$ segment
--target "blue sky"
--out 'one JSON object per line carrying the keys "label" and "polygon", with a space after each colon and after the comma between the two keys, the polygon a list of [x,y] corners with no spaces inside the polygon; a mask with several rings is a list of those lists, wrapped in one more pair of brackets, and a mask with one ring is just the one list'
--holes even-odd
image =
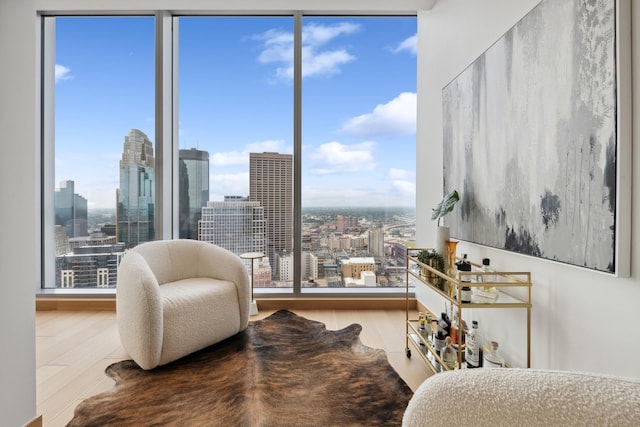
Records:
{"label": "blue sky", "polygon": [[[303,206],[415,206],[416,18],[310,17],[303,19],[303,160]],[[179,24],[179,148],[195,147],[210,152],[210,199],[221,200],[224,195],[248,195],[248,153],[266,151],[293,152],[293,90],[292,75],[293,19],[289,17],[181,17]],[[88,199],[89,208],[115,207],[115,190],[119,185],[118,168],[125,136],[132,127],[144,131],[154,143],[154,33],[152,17],[130,18],[56,18],[56,181],[71,179],[76,182],[76,191]]]}

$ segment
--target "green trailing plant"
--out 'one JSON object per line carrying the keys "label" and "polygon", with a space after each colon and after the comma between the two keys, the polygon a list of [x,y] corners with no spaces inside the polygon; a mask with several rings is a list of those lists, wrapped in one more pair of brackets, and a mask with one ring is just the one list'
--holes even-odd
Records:
{"label": "green trailing plant", "polygon": [[437,225],[440,226],[440,221],[442,217],[451,212],[456,204],[459,200],[459,195],[457,191],[453,190],[444,197],[435,208],[431,209],[433,210],[431,220],[438,220]]}

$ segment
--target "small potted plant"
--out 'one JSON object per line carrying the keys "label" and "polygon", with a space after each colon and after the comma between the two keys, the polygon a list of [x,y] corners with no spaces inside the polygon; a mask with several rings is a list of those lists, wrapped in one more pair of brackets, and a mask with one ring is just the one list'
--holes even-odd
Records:
{"label": "small potted plant", "polygon": [[[439,271],[443,273],[445,272],[445,261],[443,256],[434,249],[426,249],[419,252],[416,257],[419,262]],[[430,283],[442,289],[444,284],[443,279],[426,268],[421,267],[421,275]]]}

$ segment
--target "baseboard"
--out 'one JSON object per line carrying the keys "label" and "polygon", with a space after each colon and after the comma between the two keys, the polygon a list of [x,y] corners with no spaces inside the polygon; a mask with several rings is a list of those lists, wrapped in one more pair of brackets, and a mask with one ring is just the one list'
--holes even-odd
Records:
{"label": "baseboard", "polygon": [[[416,309],[416,299],[394,298],[271,298],[264,299],[257,299],[258,308],[264,310],[295,309],[334,309],[357,310],[412,309]],[[115,298],[101,298],[97,299],[87,298],[59,298],[48,297],[44,298],[36,298],[36,311],[62,310],[67,311],[80,310],[101,311],[99,310],[116,311]]]}
{"label": "baseboard", "polygon": [[55,298],[51,297],[41,298],[36,297],[36,311],[46,311],[57,310],[70,311],[77,310],[100,311],[115,311],[116,307],[115,298]]}
{"label": "baseboard", "polygon": [[258,308],[264,310],[293,309],[336,309],[355,310],[400,309],[404,310],[406,308],[413,309],[416,305],[416,299],[394,298],[296,298],[284,299],[281,298],[277,299],[257,299]]}
{"label": "baseboard", "polygon": [[25,423],[25,427],[41,427],[43,426],[42,415],[39,416],[26,424]]}

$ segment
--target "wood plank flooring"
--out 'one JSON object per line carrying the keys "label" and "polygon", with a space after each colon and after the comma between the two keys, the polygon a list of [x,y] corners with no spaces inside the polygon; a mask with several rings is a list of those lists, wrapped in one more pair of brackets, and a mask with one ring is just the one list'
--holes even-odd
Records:
{"label": "wood plank flooring", "polygon": [[[76,405],[84,399],[112,388],[114,382],[104,374],[105,368],[112,363],[129,358],[120,343],[114,311],[37,311],[36,316],[36,371],[37,413],[43,416],[43,426],[48,427],[64,426],[72,417]],[[404,324],[405,312],[401,310],[305,310],[292,311],[307,318],[322,322],[331,330],[341,329],[353,323],[359,323],[363,328],[360,338],[364,345],[385,350],[390,363],[410,387],[414,390],[432,373],[419,358],[407,359],[405,353]],[[253,316],[251,320],[261,319],[271,314],[274,310],[261,310],[257,316]],[[413,319],[417,313],[411,313]]]}

